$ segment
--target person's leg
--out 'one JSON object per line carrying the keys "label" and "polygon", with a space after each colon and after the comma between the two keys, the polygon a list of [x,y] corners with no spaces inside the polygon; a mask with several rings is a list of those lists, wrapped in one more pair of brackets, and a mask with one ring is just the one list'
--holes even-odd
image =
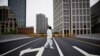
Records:
{"label": "person's leg", "polygon": [[44,47],[47,48],[47,47],[49,43],[48,38]]}
{"label": "person's leg", "polygon": [[51,40],[50,38],[50,42],[49,45],[50,43],[50,48],[53,49],[54,49],[53,44],[52,38]]}

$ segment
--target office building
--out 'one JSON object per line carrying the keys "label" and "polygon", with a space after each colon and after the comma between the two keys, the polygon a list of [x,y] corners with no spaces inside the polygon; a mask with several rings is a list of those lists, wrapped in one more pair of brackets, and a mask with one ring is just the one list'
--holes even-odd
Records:
{"label": "office building", "polygon": [[10,8],[12,12],[13,10],[14,15],[15,14],[18,25],[18,27],[23,27],[21,28],[26,27],[26,0],[8,0],[8,5]]}
{"label": "office building", "polygon": [[60,32],[58,33],[63,34],[64,37],[64,34],[74,35],[72,34],[76,35],[83,34],[90,34],[91,32],[91,22],[90,9],[90,5],[89,4],[90,0],[53,0],[53,4],[54,14],[53,13],[54,17],[54,31],[56,32]]}
{"label": "office building", "polygon": [[91,7],[91,16],[92,26],[91,24],[92,28],[92,33],[100,33],[100,1],[98,2],[94,5]]}
{"label": "office building", "polygon": [[0,6],[0,34],[10,34],[11,33],[12,34],[17,33],[17,28],[18,30],[17,25],[15,15],[13,13],[10,9],[9,7],[5,6]]}
{"label": "office building", "polygon": [[47,32],[48,22],[47,16],[46,18],[44,14],[37,14],[36,19],[36,33],[46,33]]}

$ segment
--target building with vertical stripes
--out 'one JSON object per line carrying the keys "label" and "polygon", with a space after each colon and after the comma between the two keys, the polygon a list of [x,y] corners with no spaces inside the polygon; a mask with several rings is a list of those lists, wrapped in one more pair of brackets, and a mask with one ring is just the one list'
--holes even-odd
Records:
{"label": "building with vertical stripes", "polygon": [[54,14],[53,12],[54,17],[53,21],[54,20],[53,24],[54,26],[54,31],[57,32],[58,32],[64,35],[65,34],[69,34],[70,35],[75,34],[73,35],[86,34],[90,34],[91,32],[91,20],[90,7],[90,3],[89,5],[90,0],[53,0],[53,8]]}
{"label": "building with vertical stripes", "polygon": [[42,33],[47,33],[48,21],[47,16],[46,18],[44,14],[37,14],[36,17],[36,33],[39,33],[37,34]]}

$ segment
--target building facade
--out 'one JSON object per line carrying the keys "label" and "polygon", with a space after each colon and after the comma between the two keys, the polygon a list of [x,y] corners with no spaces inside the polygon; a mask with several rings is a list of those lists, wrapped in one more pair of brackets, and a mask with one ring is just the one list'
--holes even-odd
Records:
{"label": "building facade", "polygon": [[94,5],[91,7],[91,16],[92,20],[91,18],[92,24],[92,26],[91,24],[92,28],[92,33],[100,33],[100,12],[99,14],[100,10],[100,1],[98,2]]}
{"label": "building facade", "polygon": [[18,27],[26,27],[26,0],[8,0],[8,5],[11,9],[11,11],[13,11],[16,17],[17,23],[18,23]]}
{"label": "building facade", "polygon": [[34,28],[32,27],[27,27],[25,28],[18,28],[18,34],[33,34],[34,32]]}
{"label": "building facade", "polygon": [[37,14],[36,19],[36,33],[46,33],[47,32],[48,22],[47,16],[46,18],[44,14]]}
{"label": "building facade", "polygon": [[11,34],[10,33],[12,34],[17,33],[17,29],[18,30],[15,16],[12,11],[11,11],[9,7],[5,6],[0,6],[0,34],[9,34],[7,33]]}
{"label": "building facade", "polygon": [[74,35],[85,34],[90,34],[91,32],[91,20],[90,11],[90,7],[89,2],[91,1],[87,0],[53,0],[53,4],[54,14],[53,13],[54,17],[54,31],[57,32],[58,32],[64,35],[65,34],[73,35],[74,33]]}

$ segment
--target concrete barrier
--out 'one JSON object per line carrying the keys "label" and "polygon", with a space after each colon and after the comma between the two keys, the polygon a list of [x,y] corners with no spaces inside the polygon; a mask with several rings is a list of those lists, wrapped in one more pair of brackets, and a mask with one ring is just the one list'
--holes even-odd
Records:
{"label": "concrete barrier", "polygon": [[22,39],[31,38],[27,35],[0,35],[0,43],[3,42],[11,41],[16,40]]}
{"label": "concrete barrier", "polygon": [[87,34],[83,35],[76,35],[76,37],[80,38],[84,38],[91,39],[100,40],[100,34]]}

